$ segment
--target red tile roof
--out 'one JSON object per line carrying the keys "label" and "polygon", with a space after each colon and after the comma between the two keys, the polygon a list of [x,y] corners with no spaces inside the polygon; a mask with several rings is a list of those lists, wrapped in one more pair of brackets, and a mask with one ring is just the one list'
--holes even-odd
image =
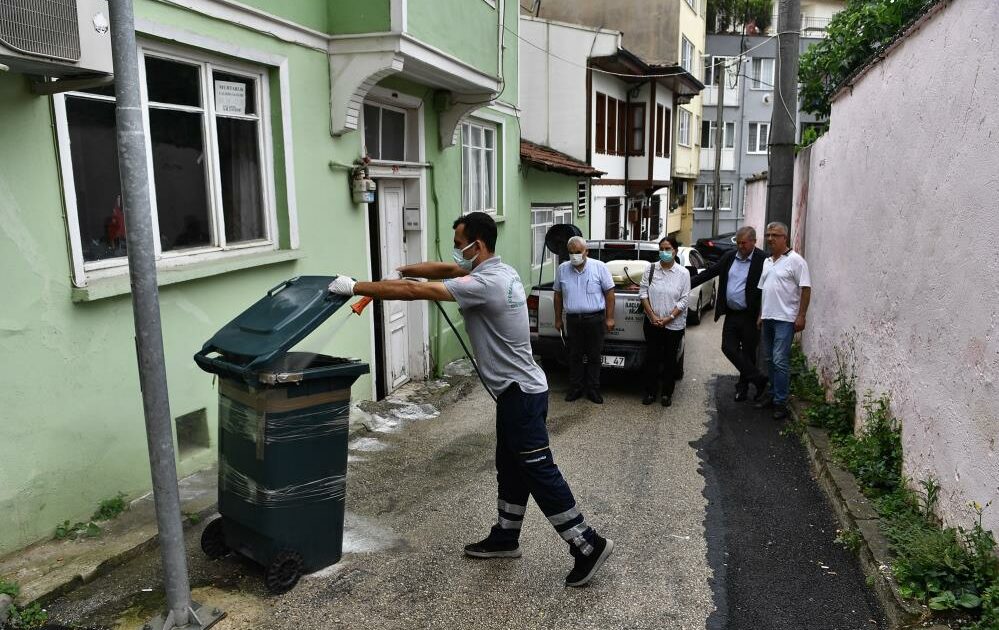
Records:
{"label": "red tile roof", "polygon": [[599,177],[605,174],[589,165],[574,158],[551,148],[521,139],[520,154],[522,162],[540,170],[557,172],[572,175],[591,177]]}

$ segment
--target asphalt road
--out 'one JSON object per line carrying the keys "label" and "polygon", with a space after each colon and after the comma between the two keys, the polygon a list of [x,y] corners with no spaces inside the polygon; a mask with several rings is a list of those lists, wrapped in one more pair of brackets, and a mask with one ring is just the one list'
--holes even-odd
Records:
{"label": "asphalt road", "polygon": [[749,402],[737,403],[733,400],[735,378],[727,375],[716,380],[716,412],[706,435],[699,443],[706,478],[708,554],[715,577],[716,609],[708,619],[709,629],[746,630],[765,628],[775,630],[855,630],[887,627],[884,616],[865,579],[855,555],[834,541],[838,524],[816,482],[812,479],[806,455],[796,435],[781,435],[782,423],[772,420],[768,411],[755,410]]}
{"label": "asphalt road", "polygon": [[[566,547],[534,504],[529,507],[522,536],[523,558],[485,561],[463,557],[462,546],[484,536],[495,519],[494,422],[493,401],[480,389],[431,418],[409,421],[366,436],[351,444],[344,560],[302,581],[294,591],[276,598],[265,594],[259,568],[234,556],[209,563],[198,549],[199,526],[187,536],[194,598],[225,609],[230,615],[215,628],[334,629],[471,628],[536,629],[871,628],[879,617],[849,556],[833,543],[832,516],[807,472],[800,444],[778,435],[774,424],[725,403],[731,385],[723,380],[716,398],[717,375],[733,371],[717,349],[721,329],[705,313],[705,323],[688,331],[685,379],[678,385],[672,409],[641,405],[637,379],[614,377],[604,390],[606,404],[564,403],[565,374],[553,373],[549,428],[555,457],[589,522],[617,543],[614,554],[587,589],[567,589],[562,583],[572,564]],[[87,627],[138,627],[160,606],[158,556],[155,551],[143,555],[48,607],[55,620]]]}

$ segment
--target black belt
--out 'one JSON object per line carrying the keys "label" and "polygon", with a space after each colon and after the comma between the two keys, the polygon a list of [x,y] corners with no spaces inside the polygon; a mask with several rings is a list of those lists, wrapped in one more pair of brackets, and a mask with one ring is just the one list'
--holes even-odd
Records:
{"label": "black belt", "polygon": [[583,319],[595,317],[600,316],[604,316],[605,311],[598,311],[587,313],[567,313],[566,316],[567,319]]}

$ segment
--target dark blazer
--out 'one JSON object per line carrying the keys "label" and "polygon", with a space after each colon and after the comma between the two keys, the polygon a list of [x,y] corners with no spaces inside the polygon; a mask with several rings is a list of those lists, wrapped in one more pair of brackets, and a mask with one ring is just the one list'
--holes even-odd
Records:
{"label": "dark blazer", "polygon": [[[717,262],[698,274],[692,276],[691,281],[692,288],[704,283],[715,277],[719,277],[719,285],[715,311],[715,321],[727,312],[727,285],[729,272],[737,252],[736,248],[725,253]],[[746,286],[746,302],[749,310],[754,316],[758,316],[761,308],[761,290],[757,288],[762,274],[763,265],[766,255],[762,250],[755,248],[752,255]]]}

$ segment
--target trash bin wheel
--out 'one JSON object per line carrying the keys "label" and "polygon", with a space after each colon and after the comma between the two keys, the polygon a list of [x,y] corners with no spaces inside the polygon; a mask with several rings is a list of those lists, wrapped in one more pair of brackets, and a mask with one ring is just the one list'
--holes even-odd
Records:
{"label": "trash bin wheel", "polygon": [[223,523],[223,519],[220,517],[210,522],[203,531],[201,538],[201,547],[203,551],[209,558],[214,559],[220,558],[225,556],[231,551],[225,541]]}
{"label": "trash bin wheel", "polygon": [[300,554],[291,550],[282,550],[275,556],[266,570],[265,583],[269,591],[274,594],[282,594],[288,592],[296,586],[302,574],[303,568],[303,560]]}

